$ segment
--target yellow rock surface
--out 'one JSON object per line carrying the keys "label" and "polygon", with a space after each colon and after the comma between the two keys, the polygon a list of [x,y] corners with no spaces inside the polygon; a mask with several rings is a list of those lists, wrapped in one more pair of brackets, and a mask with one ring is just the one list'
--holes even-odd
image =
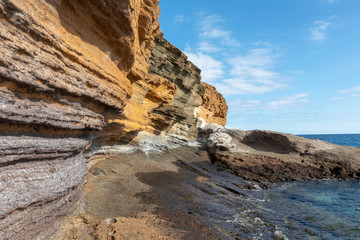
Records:
{"label": "yellow rock surface", "polygon": [[202,82],[201,81],[201,85],[204,87],[205,91],[203,95],[202,96],[203,102],[201,106],[199,108],[199,113],[198,117],[204,120],[208,123],[216,123],[220,125],[225,125],[227,120],[226,118],[228,110],[228,107],[224,98],[219,92],[217,92],[216,88],[206,83]]}
{"label": "yellow rock surface", "polygon": [[57,227],[62,217],[72,212],[81,196],[87,170],[87,159],[104,148],[111,149],[112,145],[137,144],[137,136],[149,136],[154,139],[171,138],[174,145],[197,139],[197,134],[195,110],[202,105],[208,116],[205,120],[209,122],[223,120],[224,116],[213,106],[220,97],[210,93],[216,97],[203,100],[204,87],[200,83],[200,69],[193,65],[182,52],[163,38],[160,29],[158,0],[0,0],[0,179],[5,189],[0,189],[0,199],[4,200],[0,206],[0,239],[46,239]]}

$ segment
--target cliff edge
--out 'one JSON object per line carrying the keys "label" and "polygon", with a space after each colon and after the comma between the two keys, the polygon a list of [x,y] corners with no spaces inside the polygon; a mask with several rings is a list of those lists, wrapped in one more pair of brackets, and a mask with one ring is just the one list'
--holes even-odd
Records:
{"label": "cliff edge", "polygon": [[144,139],[167,138],[174,144],[195,140],[197,135],[196,125],[198,108],[203,105],[202,96],[205,90],[200,81],[200,70],[189,61],[185,55],[162,37],[158,20],[160,11],[157,0],[126,0],[122,1],[108,0],[104,1],[90,0],[0,0],[0,188],[0,239],[44,239],[56,230],[62,217],[72,212],[81,196],[88,164],[94,154],[113,150],[115,145],[136,144]]}

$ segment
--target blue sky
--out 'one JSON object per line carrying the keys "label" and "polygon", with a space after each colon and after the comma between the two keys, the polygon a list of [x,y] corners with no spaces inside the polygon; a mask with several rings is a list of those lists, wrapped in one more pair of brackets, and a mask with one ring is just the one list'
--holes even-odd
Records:
{"label": "blue sky", "polygon": [[192,62],[202,69],[202,80],[215,86],[225,97],[229,106],[228,122],[227,126],[245,130],[262,129],[300,134],[313,133],[360,133],[360,0],[354,0],[182,0],[160,0],[161,13],[160,18],[161,28],[166,39],[184,52]]}

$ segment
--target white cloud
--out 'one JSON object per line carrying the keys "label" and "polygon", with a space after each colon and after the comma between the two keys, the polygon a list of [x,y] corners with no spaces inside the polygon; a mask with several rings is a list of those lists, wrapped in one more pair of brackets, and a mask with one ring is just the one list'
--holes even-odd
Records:
{"label": "white cloud", "polygon": [[309,96],[309,93],[299,93],[301,94],[296,94],[292,96],[275,101],[270,102],[266,104],[267,108],[270,109],[279,109],[288,108],[300,103],[304,103],[310,101],[306,98]]}
{"label": "white cloud", "polygon": [[335,101],[344,99],[344,97],[332,97],[328,99],[331,101]]}
{"label": "white cloud", "polygon": [[222,38],[229,39],[230,37],[230,31],[223,30],[223,29],[216,28],[208,31],[203,31],[205,32],[200,33],[200,36],[204,38]]}
{"label": "white cloud", "polygon": [[201,31],[204,32],[211,31],[217,23],[225,21],[223,19],[223,18],[217,15],[210,15],[204,16],[204,13],[200,13],[200,18],[201,18],[199,22],[200,28]]}
{"label": "white cloud", "polygon": [[346,89],[339,90],[338,93],[342,95],[332,97],[327,100],[334,101],[341,100],[350,98],[351,97],[359,97],[360,95],[360,85],[356,86]]}
{"label": "white cloud", "polygon": [[279,73],[274,70],[274,66],[276,63],[276,59],[279,55],[270,43],[259,41],[251,45],[252,49],[240,54],[239,51],[244,49],[239,47],[240,43],[232,37],[232,32],[222,27],[224,20],[222,17],[215,15],[206,15],[200,12],[199,16],[202,20],[198,22],[198,45],[196,49],[188,47],[184,50],[191,61],[202,70],[202,80],[211,84],[217,87],[218,91],[227,96],[231,95],[248,94],[262,94],[286,87],[284,83],[284,79]]}
{"label": "white cloud", "polygon": [[360,92],[360,84],[359,86],[355,86],[351,88],[338,91],[340,92],[338,93],[344,94],[358,92]]}
{"label": "white cloud", "polygon": [[328,21],[324,21],[319,20],[315,21],[312,28],[311,27],[310,39],[316,41],[322,41],[325,39],[326,35],[326,32],[327,28],[332,24]]}
{"label": "white cloud", "polygon": [[202,81],[204,81],[210,83],[214,81],[219,80],[223,77],[224,73],[224,65],[219,61],[218,61],[209,55],[199,52],[197,53],[185,52],[191,62],[193,62],[196,66],[200,68],[201,70]]}
{"label": "white cloud", "polygon": [[271,70],[275,62],[277,55],[273,53],[272,49],[268,48],[257,48],[248,51],[246,55],[239,55],[233,58],[228,59],[228,63],[232,66],[228,73],[233,77],[224,80],[220,83],[215,84],[218,89],[225,95],[248,94],[261,94],[285,87],[285,85],[280,81],[281,77],[279,73]]}
{"label": "white cloud", "polygon": [[213,53],[221,51],[221,48],[218,47],[206,41],[200,41],[199,44],[198,50],[202,52]]}
{"label": "white cloud", "polygon": [[331,20],[336,16],[332,16],[325,20],[318,20],[314,21],[313,25],[310,29],[310,32],[309,39],[315,41],[322,41],[326,39],[327,33],[328,28],[332,25]]}
{"label": "white cloud", "polygon": [[182,14],[177,14],[179,15],[175,15],[174,20],[175,23],[180,23],[184,22],[185,18],[186,17]]}
{"label": "white cloud", "polygon": [[251,110],[259,109],[263,104],[264,103],[260,100],[249,100],[235,99],[237,100],[228,101],[228,104],[232,112],[241,112]]}
{"label": "white cloud", "polygon": [[270,68],[273,64],[275,56],[270,48],[256,48],[248,51],[248,52],[245,56],[241,56],[241,55],[230,59],[229,62],[233,65],[232,74],[233,75],[240,75],[244,74],[244,71],[248,71],[250,72],[255,69],[259,69],[261,70],[266,68]]}
{"label": "white cloud", "polygon": [[199,37],[203,39],[208,40],[213,39],[220,40],[219,44],[230,46],[235,46],[239,47],[240,43],[235,39],[231,36],[232,32],[228,30],[223,29],[219,24],[219,23],[224,22],[223,18],[217,15],[210,15],[206,16],[205,17],[203,13],[199,15],[201,19],[200,18],[199,24],[200,28]]}
{"label": "white cloud", "polygon": [[282,98],[278,100],[267,102],[265,102],[261,100],[243,100],[239,99],[231,101],[229,101],[229,106],[233,112],[243,112],[245,111],[248,112],[260,110],[262,111],[267,110],[281,110],[292,109],[296,106],[298,106],[303,103],[309,102],[309,99],[307,97],[311,94],[307,93],[301,93],[290,96]]}
{"label": "white cloud", "polygon": [[285,86],[286,85],[275,82],[270,81],[264,84],[264,83],[257,82],[249,80],[245,80],[240,78],[229,78],[231,79],[226,79],[224,80],[220,83],[215,83],[214,86],[223,94],[227,96],[232,95],[254,94],[262,94],[276,90],[285,87]]}

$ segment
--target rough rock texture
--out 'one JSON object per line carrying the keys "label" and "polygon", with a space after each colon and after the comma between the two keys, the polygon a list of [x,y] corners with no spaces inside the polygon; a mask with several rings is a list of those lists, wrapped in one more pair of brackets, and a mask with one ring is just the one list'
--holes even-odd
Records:
{"label": "rough rock texture", "polygon": [[217,92],[215,88],[201,82],[200,69],[190,62],[182,52],[171,44],[160,34],[154,39],[154,46],[148,64],[148,73],[145,78],[133,78],[132,74],[128,75],[131,77],[133,93],[122,113],[107,112],[106,118],[110,120],[102,133],[100,140],[97,144],[111,143],[116,144],[120,142],[138,142],[140,139],[132,140],[142,131],[161,136],[169,136],[180,141],[194,141],[197,137],[197,130],[196,125],[199,118],[203,118],[209,123],[219,123],[223,125],[226,123],[227,106],[223,97]]}
{"label": "rough rock texture", "polygon": [[[87,182],[84,188],[83,209],[66,220],[64,224],[55,235],[54,240],[63,239],[84,239],[88,240],[107,239],[142,239],[185,240],[199,239],[203,240],[218,239],[236,239],[231,237],[225,237],[221,238],[216,235],[223,233],[224,215],[218,214],[219,220],[215,222],[208,221],[213,215],[223,210],[224,203],[222,198],[219,202],[213,200],[216,195],[224,191],[223,183],[206,181],[213,176],[218,179],[216,168],[210,161],[206,151],[187,146],[183,146],[169,151],[144,153],[136,152],[129,154],[111,154],[107,156],[99,156],[98,160],[93,163],[86,178]],[[237,206],[231,202],[226,201],[226,206]],[[234,196],[229,196],[228,200],[234,200]],[[233,226],[232,222],[227,224]]]}
{"label": "rough rock texture", "polygon": [[[191,139],[196,139],[197,134],[196,123],[197,117],[196,108],[202,104],[202,96],[204,92],[204,89],[201,84],[200,69],[187,60],[187,56],[185,55],[178,49],[161,37],[155,38],[155,46],[151,55],[149,73],[159,75],[177,86],[177,90],[174,97],[171,105],[173,122],[171,129],[168,130],[170,134],[175,134],[185,136]],[[158,114],[165,111],[161,110],[157,112]]]}
{"label": "rough rock texture", "polygon": [[204,88],[200,83],[200,71],[197,67],[187,60],[187,56],[178,49],[165,40],[160,33],[154,40],[154,46],[148,63],[149,69],[148,73],[144,79],[132,79],[132,85],[133,93],[122,113],[118,113],[110,112],[106,114],[107,118],[112,119],[102,133],[100,140],[97,144],[102,145],[106,143],[116,144],[120,142],[125,142],[138,143],[141,139],[133,137],[138,136],[139,132],[145,132],[160,136],[170,136],[177,139],[189,141],[196,140],[197,134],[197,109],[203,102],[201,97],[204,92]]}
{"label": "rough rock texture", "polygon": [[210,124],[202,128],[203,134],[202,139],[207,146],[214,162],[242,177],[247,180],[262,182],[273,182],[316,179],[327,178],[360,179],[360,149],[356,148],[341,146],[318,140],[311,140],[289,134],[267,131],[253,130],[255,131],[243,131],[234,129],[230,129]]}
{"label": "rough rock texture", "polygon": [[71,212],[80,197],[86,174],[86,162],[83,153],[94,138],[101,137],[100,130],[105,131],[105,127],[116,120],[121,114],[133,92],[132,83],[136,78],[147,79],[148,61],[153,45],[153,39],[160,33],[158,19],[159,9],[157,0],[114,1],[80,0],[41,0],[33,1],[11,0],[0,0],[0,198],[0,239],[42,239],[55,230],[60,218]]}
{"label": "rough rock texture", "polygon": [[198,117],[204,120],[208,123],[215,123],[220,125],[225,126],[227,120],[226,118],[228,110],[228,107],[224,98],[220,93],[216,91],[216,88],[210,85],[203,82],[201,82],[201,84],[204,88],[205,90],[203,95],[202,96],[203,102],[201,106],[199,108],[199,113]]}
{"label": "rough rock texture", "polygon": [[196,110],[203,102],[201,96],[205,90],[200,84],[200,70],[187,60],[186,56],[162,37],[158,20],[160,11],[157,0],[29,0],[0,0],[0,200],[0,239],[43,239],[55,229],[60,218],[71,211],[80,197],[86,173],[86,161],[84,156],[88,157],[100,149],[126,143],[143,144],[154,136],[163,137],[167,141],[155,140],[161,145],[174,144],[196,139]]}

